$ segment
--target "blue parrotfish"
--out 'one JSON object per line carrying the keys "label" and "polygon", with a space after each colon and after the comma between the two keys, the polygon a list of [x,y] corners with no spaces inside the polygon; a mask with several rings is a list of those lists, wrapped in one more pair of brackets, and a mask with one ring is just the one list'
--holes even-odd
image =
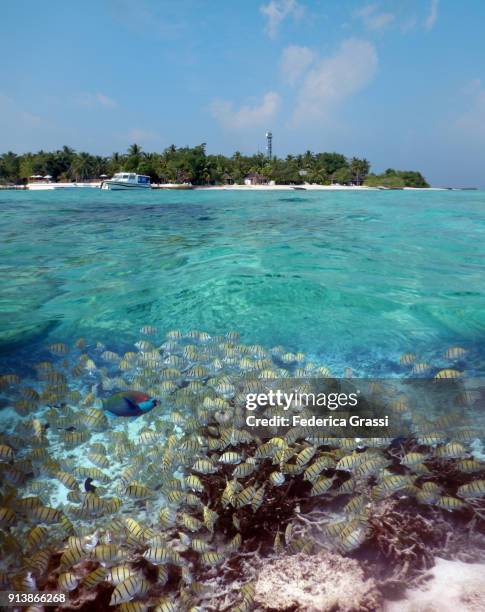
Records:
{"label": "blue parrotfish", "polygon": [[109,398],[103,400],[103,409],[117,416],[126,417],[133,417],[141,415],[149,411],[158,405],[158,400],[151,397],[144,393],[137,391],[131,391],[129,390],[116,393]]}

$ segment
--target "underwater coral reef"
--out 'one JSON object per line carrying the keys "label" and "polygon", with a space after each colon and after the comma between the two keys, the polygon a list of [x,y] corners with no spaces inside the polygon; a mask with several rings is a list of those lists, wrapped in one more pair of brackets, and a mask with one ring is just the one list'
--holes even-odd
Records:
{"label": "underwater coral reef", "polygon": [[[484,434],[479,394],[460,385],[451,386],[453,412],[427,406],[425,411],[399,382],[371,382],[367,388],[367,407],[386,408],[402,422],[404,435],[365,437],[296,426],[263,434],[245,426],[245,397],[279,386],[306,389],[312,380],[330,387],[341,384],[324,364],[313,363],[304,354],[242,343],[237,332],[215,337],[203,332],[172,332],[157,342],[157,329],[147,324],[140,331],[143,338],[123,354],[81,337],[72,347],[60,341],[48,347],[50,358],[32,365],[31,376],[7,372],[0,377],[3,408],[0,412],[0,590],[65,594],[65,602],[51,609],[74,610],[238,611],[261,610],[378,610],[385,598],[398,599],[434,565],[436,557],[479,562],[485,560],[485,462],[480,450]],[[421,367],[416,355],[404,354],[399,365],[403,377],[426,373],[436,386],[462,379],[465,349],[453,346],[444,353],[449,365],[443,368]],[[274,413],[271,407],[262,411],[267,417]]]}

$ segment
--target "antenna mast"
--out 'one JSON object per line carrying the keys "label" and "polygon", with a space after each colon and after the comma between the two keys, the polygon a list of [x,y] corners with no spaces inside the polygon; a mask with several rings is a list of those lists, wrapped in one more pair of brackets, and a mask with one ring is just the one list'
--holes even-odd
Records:
{"label": "antenna mast", "polygon": [[266,135],[266,150],[268,159],[271,160],[272,158],[272,132],[267,130]]}

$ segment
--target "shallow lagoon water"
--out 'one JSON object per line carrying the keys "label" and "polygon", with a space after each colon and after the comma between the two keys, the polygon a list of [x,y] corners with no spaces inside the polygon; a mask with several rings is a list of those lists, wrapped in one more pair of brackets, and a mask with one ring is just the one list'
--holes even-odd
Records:
{"label": "shallow lagoon water", "polygon": [[191,191],[111,192],[96,190],[68,190],[51,192],[0,192],[0,271],[2,282],[0,309],[1,344],[5,359],[37,351],[51,341],[69,341],[81,335],[115,345],[136,340],[136,330],[145,323],[157,326],[162,334],[170,329],[199,329],[215,334],[237,329],[245,342],[255,342],[268,347],[279,344],[317,356],[337,369],[349,364],[361,374],[390,374],[399,354],[411,350],[433,360],[448,346],[458,344],[470,349],[471,368],[484,371],[483,340],[485,333],[485,193],[452,191],[286,192]]}
{"label": "shallow lagoon water", "polygon": [[[0,379],[0,472],[3,485],[0,518],[13,540],[0,531],[0,587],[22,589],[32,570],[39,590],[62,586],[60,571],[68,569],[77,585],[68,597],[73,606],[94,597],[104,610],[118,601],[113,579],[100,567],[102,586],[88,584],[94,556],[83,543],[79,555],[68,535],[82,537],[81,543],[115,542],[116,555],[137,572],[137,598],[154,605],[160,596],[186,603],[193,574],[210,589],[190,596],[206,610],[227,610],[240,603],[241,581],[259,597],[258,568],[224,571],[242,555],[262,554],[261,568],[281,551],[280,533],[285,537],[284,568],[299,562],[298,550],[317,554],[322,545],[335,551],[328,570],[334,575],[336,562],[348,562],[339,576],[355,585],[360,562],[372,563],[372,597],[388,596],[385,585],[397,575],[401,591],[439,556],[467,555],[469,561],[482,562],[485,477],[481,420],[464,419],[463,401],[472,415],[483,414],[473,391],[451,395],[450,411],[439,401],[441,413],[401,393],[400,382],[368,387],[392,394],[394,408],[412,428],[412,437],[356,438],[287,437],[288,460],[274,480],[277,444],[262,454],[258,440],[240,430],[243,390],[254,389],[266,367],[286,380],[297,366],[310,377],[326,376],[322,363],[338,375],[349,365],[357,376],[409,376],[410,365],[399,365],[399,355],[410,350],[432,365],[425,375],[433,376],[440,368],[456,367],[470,377],[484,371],[484,193],[448,192],[321,192],[188,192],[112,193],[88,191],[0,194],[2,204],[0,258],[2,281]],[[134,420],[107,416],[105,401],[113,391],[136,388],[160,399],[160,405]],[[157,546],[172,534],[175,523],[182,552],[166,586],[167,574],[152,571],[163,550]],[[50,548],[31,555],[32,534],[40,533]],[[210,556],[186,548],[196,531]],[[325,536],[322,542],[302,516],[316,517]],[[216,589],[206,567],[222,563]],[[236,477],[247,455],[258,468]],[[219,599],[222,583],[230,585],[231,603]],[[96,560],[113,553],[111,548],[95,547]],[[338,595],[347,607],[349,592],[345,585]],[[96,494],[85,492],[86,483],[94,478]],[[168,330],[181,329],[185,336],[172,332],[157,351]],[[142,540],[132,540],[133,528],[143,533]],[[215,338],[189,331],[196,329],[210,332]],[[283,354],[284,350],[303,351],[306,355]],[[401,547],[413,554],[410,564]]]}

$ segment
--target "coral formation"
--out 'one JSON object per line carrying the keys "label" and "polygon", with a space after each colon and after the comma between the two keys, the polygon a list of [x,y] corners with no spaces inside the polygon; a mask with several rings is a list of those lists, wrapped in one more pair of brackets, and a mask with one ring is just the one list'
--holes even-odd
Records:
{"label": "coral formation", "polygon": [[[435,554],[463,555],[467,548],[484,550],[485,464],[474,456],[471,443],[478,435],[461,421],[462,413],[424,414],[410,410],[400,387],[370,384],[365,405],[390,406],[407,425],[408,435],[396,437],[358,436],[353,432],[298,426],[260,431],[245,427],[246,397],[278,387],[311,391],[310,379],[333,392],[341,383],[327,370],[298,353],[241,344],[236,333],[212,338],[206,333],[172,331],[159,347],[144,338],[123,355],[80,339],[73,347],[57,342],[48,348],[54,359],[35,363],[36,379],[25,381],[12,372],[0,377],[0,391],[11,402],[12,427],[0,436],[0,545],[2,550],[1,587],[52,592],[62,589],[67,595],[69,609],[143,609],[149,606],[161,611],[198,609],[248,611],[264,593],[263,582],[284,557],[290,573],[280,591],[305,579],[314,603],[300,594],[293,605],[305,610],[338,596],[319,575],[329,563],[340,569],[342,588],[347,567],[370,590],[355,591],[355,602],[362,596],[363,609],[377,596],[375,589],[397,596],[405,583],[433,565]],[[132,390],[160,399],[160,405],[132,420],[109,420],[105,410],[109,394]],[[304,418],[310,411],[300,405],[298,415]],[[157,332],[147,325],[142,333],[151,336]],[[267,407],[261,415],[270,418],[275,410]]]}

